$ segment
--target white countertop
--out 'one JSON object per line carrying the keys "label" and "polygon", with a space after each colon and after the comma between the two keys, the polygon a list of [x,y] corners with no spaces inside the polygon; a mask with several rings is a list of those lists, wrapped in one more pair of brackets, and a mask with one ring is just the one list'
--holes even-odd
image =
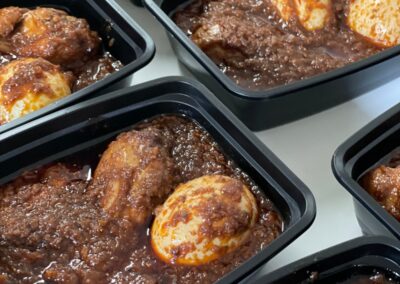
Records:
{"label": "white countertop", "polygon": [[[262,269],[258,273],[263,274],[308,255],[342,242],[362,235],[355,216],[351,195],[337,182],[333,175],[330,164],[332,156],[336,148],[350,136],[373,119],[400,101],[400,78],[346,103],[309,117],[272,129],[255,133],[310,189],[315,196],[317,207],[317,216],[311,228],[275,257]],[[133,83],[138,83],[161,77],[176,75],[183,75],[191,77],[190,73],[179,64],[170,45],[163,27],[145,9],[136,7],[128,0],[120,0],[119,3],[152,38],[156,45],[156,56],[150,64],[135,74]]]}

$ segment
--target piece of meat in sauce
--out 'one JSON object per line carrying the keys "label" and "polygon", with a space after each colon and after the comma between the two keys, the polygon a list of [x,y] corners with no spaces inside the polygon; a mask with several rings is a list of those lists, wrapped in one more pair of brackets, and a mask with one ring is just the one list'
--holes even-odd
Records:
{"label": "piece of meat in sauce", "polygon": [[360,183],[368,192],[375,199],[391,214],[398,220],[400,221],[400,167],[390,167],[382,165],[370,171],[362,177]]}
{"label": "piece of meat in sauce", "polygon": [[[46,283],[110,283],[110,277],[118,267],[122,267],[128,260],[131,251],[140,243],[140,235],[145,234],[145,230],[138,230],[135,224],[124,218],[115,218],[104,211],[95,193],[87,189],[90,176],[88,169],[71,168],[62,164],[56,164],[36,171],[30,172],[13,182],[2,187],[0,197],[0,274],[3,278],[5,283],[33,283],[40,280]],[[143,283],[155,283],[151,276],[144,274],[139,277],[148,280]],[[131,283],[132,275],[127,275],[126,280],[119,283]]]}
{"label": "piece of meat in sauce", "polygon": [[[0,125],[42,108],[63,97],[67,96],[88,86],[121,69],[124,65],[108,52],[103,51],[101,45],[102,41],[96,32],[91,30],[87,20],[68,15],[65,11],[57,9],[40,7],[33,9],[14,7],[0,8],[0,67],[1,71],[0,78]],[[53,73],[51,78],[44,73],[48,72],[39,66],[54,66],[58,71]],[[23,72],[14,66],[25,66],[28,61],[41,62],[37,64],[23,68]],[[13,100],[13,105],[5,105],[4,101],[8,101],[11,93]],[[23,86],[24,92],[20,93]]]}
{"label": "piece of meat in sauce", "polygon": [[[144,234],[153,210],[164,201],[172,189],[173,166],[166,148],[162,147],[159,132],[153,129],[146,129],[141,131],[132,131],[121,134],[108,148],[103,154],[94,174],[93,181],[88,185],[88,177],[82,177],[79,172],[74,173],[61,164],[49,168],[32,179],[32,184],[21,187],[16,186],[24,182],[18,181],[9,185],[3,191],[4,197],[0,203],[2,215],[0,222],[1,235],[0,240],[6,246],[0,259],[0,273],[2,266],[6,273],[16,276],[20,279],[32,269],[47,281],[67,283],[78,283],[96,280],[92,283],[108,283],[107,276],[120,263],[126,262],[130,252],[138,243],[138,234]],[[19,274],[11,273],[5,264],[15,261],[24,265]],[[146,283],[154,283],[153,277],[142,274],[136,279],[144,279]],[[124,276],[122,283],[128,283],[132,281],[133,274]],[[40,273],[40,261],[51,263]],[[14,204],[18,204],[18,212],[16,215]],[[137,225],[142,225],[142,230],[138,230]],[[29,248],[35,250],[31,254]],[[26,265],[33,261],[32,266]]]}
{"label": "piece of meat in sauce", "polygon": [[[187,119],[170,115],[155,118],[137,125],[134,130],[120,134],[108,147],[103,154],[92,178],[90,168],[57,164],[28,173],[14,181],[0,187],[0,280],[5,282],[32,283],[39,281],[47,283],[213,283],[255,254],[280,235],[282,228],[282,220],[271,201],[264,197],[258,187],[240,169],[224,156],[211,136],[195,123]],[[164,262],[154,252],[151,247],[150,222],[158,205],[163,204],[177,184],[205,175],[221,174],[237,179],[250,189],[256,200],[258,211],[243,243],[232,251],[205,265],[177,265]],[[230,221],[224,223],[222,227],[213,228],[218,232],[240,230],[242,220],[248,220],[244,214],[233,218],[230,213],[225,213]],[[206,220],[222,216],[221,211],[211,212],[217,207],[215,200],[205,205]],[[80,165],[87,159],[84,154],[70,159]],[[236,201],[235,187],[222,190]],[[228,205],[227,212],[233,211]]]}
{"label": "piece of meat in sauce", "polygon": [[5,54],[10,54],[12,51],[12,47],[10,43],[6,38],[8,36],[14,31],[15,26],[21,19],[24,13],[25,13],[29,10],[27,9],[16,7],[8,7],[0,9],[0,55]]}
{"label": "piece of meat in sauce", "polygon": [[118,136],[118,138],[110,144],[108,148],[103,154],[94,174],[94,179],[91,188],[99,193],[101,197],[101,203],[105,211],[115,217],[126,218],[136,224],[146,224],[146,222],[151,215],[153,209],[164,201],[173,188],[173,163],[168,150],[162,146],[161,133],[155,129],[150,128],[139,131],[134,131],[126,132]]}
{"label": "piece of meat in sauce", "polygon": [[41,57],[51,62],[62,66],[67,69],[76,68],[82,66],[88,61],[96,56],[100,47],[101,40],[97,33],[91,30],[86,20],[74,17],[61,10],[49,8],[36,8],[25,13],[13,32],[9,39],[13,48],[13,51],[16,55],[24,57]]}
{"label": "piece of meat in sauce", "polygon": [[16,24],[21,20],[23,15],[30,10],[28,10],[28,9],[16,7],[8,7],[0,9],[0,38],[5,38],[13,32]]}
{"label": "piece of meat in sauce", "polygon": [[259,90],[308,78],[365,58],[382,50],[381,46],[373,44],[350,29],[347,24],[347,18],[348,0],[337,1],[321,0],[315,1],[301,0],[297,1],[277,0],[256,1],[252,0],[197,0],[184,7],[173,15],[173,19],[180,28],[214,61],[221,70],[240,86],[254,90]]}

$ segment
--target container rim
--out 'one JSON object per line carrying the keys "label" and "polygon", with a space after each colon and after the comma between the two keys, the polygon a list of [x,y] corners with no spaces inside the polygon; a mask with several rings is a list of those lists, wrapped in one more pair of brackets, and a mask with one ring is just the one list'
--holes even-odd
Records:
{"label": "container rim", "polygon": [[[359,130],[340,145],[334,152],[331,162],[331,167],[335,177],[340,184],[364,207],[379,221],[397,238],[400,239],[400,222],[398,221],[388,212],[353,179],[352,174],[352,168],[356,160],[360,154],[358,147],[359,144],[371,144],[378,139],[390,131],[394,127],[384,124],[387,121],[400,111],[400,103],[379,116]],[[372,140],[367,137],[370,135],[374,137]]]}
{"label": "container rim", "polygon": [[[301,219],[299,223],[303,226],[314,221],[316,214],[316,201],[311,191],[284,163],[264,144],[259,140],[255,134],[251,131],[221,102],[203,85],[194,79],[182,76],[170,76],[168,77],[160,78],[111,92],[82,102],[57,111],[20,126],[4,133],[0,133],[0,142],[19,133],[27,131],[36,126],[46,122],[76,111],[83,108],[101,103],[113,98],[122,97],[127,93],[136,92],[149,88],[155,85],[161,85],[178,83],[182,85],[187,85],[198,90],[204,97],[207,100],[212,104],[234,125],[241,131],[252,144],[270,160],[281,173],[285,172],[285,177],[296,185],[304,200],[305,207],[302,211]],[[267,168],[262,170],[268,172]],[[297,225],[296,223],[293,227]]]}
{"label": "container rim", "polygon": [[[364,249],[368,251],[367,255],[374,255],[378,257],[383,257],[372,253],[368,250],[368,247],[375,245],[383,246],[396,251],[400,253],[400,245],[397,241],[385,236],[361,236],[335,245],[312,254],[284,266],[274,271],[267,276],[261,276],[260,279],[256,279],[250,278],[249,283],[256,283],[262,279],[264,283],[275,283],[284,277],[288,275],[294,274],[299,271],[305,269],[314,264],[334,257],[350,251],[356,251]],[[353,259],[357,261],[361,256],[356,254]]]}
{"label": "container rim", "polygon": [[[75,92],[40,109],[30,113],[24,116],[11,121],[3,125],[0,125],[0,134],[26,123],[61,108],[81,99],[86,96],[94,93],[122,80],[149,63],[153,58],[155,54],[155,45],[153,41],[150,37],[121,7],[116,0],[104,0],[113,10],[119,14],[121,20],[123,20],[140,36],[144,43],[145,47],[139,56],[135,60],[124,66],[118,71],[113,73],[81,90]],[[90,4],[90,5],[108,16],[107,20],[111,21],[126,40],[131,47],[133,47],[131,38],[127,34],[124,29],[120,28],[118,24],[114,22],[107,12],[94,1],[92,0],[87,0]]]}
{"label": "container rim", "polygon": [[[284,85],[274,87],[260,91],[254,91],[241,87],[221,71],[209,57],[195,44],[184,33],[160,7],[154,0],[143,0],[144,5],[161,23],[169,32],[196,60],[204,68],[220,83],[222,87],[226,89],[233,95],[247,99],[257,100],[264,99],[272,99],[289,95],[294,91],[299,91],[349,75],[371,66],[375,65],[394,57],[400,55],[400,46],[396,46],[380,52],[367,58],[327,72],[309,78]],[[165,0],[158,0],[161,6]]]}
{"label": "container rim", "polygon": [[[267,173],[275,183],[282,185],[282,188],[285,192],[285,188],[279,180],[283,178],[288,181],[293,187],[297,188],[297,195],[299,195],[299,201],[295,202],[299,208],[300,215],[295,217],[290,224],[278,238],[267,246],[267,248],[246,261],[236,269],[228,273],[217,283],[234,282],[247,276],[260,267],[265,264],[264,257],[270,259],[311,226],[316,216],[316,205],[314,197],[308,187],[289,170],[257,137],[216,98],[201,84],[195,80],[182,77],[166,77],[147,82],[127,88],[119,90],[85,101],[78,105],[74,105],[50,114],[0,135],[0,141],[4,140],[17,134],[29,131],[44,123],[61,117],[67,114],[72,114],[80,109],[106,102],[111,99],[116,99],[124,96],[129,93],[136,92],[149,88],[156,85],[165,87],[166,93],[170,92],[167,85],[179,83],[176,93],[186,97],[197,102],[202,112],[211,113],[200,105],[202,100],[208,100],[218,112],[222,114],[235,128],[246,139],[246,143],[251,143],[256,151],[262,153],[279,173],[278,177],[274,177],[268,169],[261,167],[260,163],[256,162],[255,168]],[[198,94],[191,96],[186,95],[179,90],[184,89],[185,85],[198,90]],[[147,100],[139,101],[138,104],[153,100],[150,98]],[[216,122],[220,128],[222,126],[217,120]],[[160,99],[164,94],[160,94]]]}

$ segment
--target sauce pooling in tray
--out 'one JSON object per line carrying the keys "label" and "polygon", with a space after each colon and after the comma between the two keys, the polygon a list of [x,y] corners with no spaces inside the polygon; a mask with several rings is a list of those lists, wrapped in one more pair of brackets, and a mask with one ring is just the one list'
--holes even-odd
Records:
{"label": "sauce pooling in tray", "polygon": [[[258,186],[231,160],[224,156],[219,147],[209,134],[191,120],[178,116],[168,115],[154,118],[136,125],[133,130],[121,134],[108,145],[98,161],[98,151],[92,153],[90,149],[76,157],[71,157],[26,173],[0,188],[0,279],[8,282],[31,283],[37,281],[51,283],[213,283],[264,248],[282,233],[282,219],[270,200],[263,194]],[[187,239],[174,239],[171,229]]]}
{"label": "sauce pooling in tray", "polygon": [[[398,278],[395,274],[391,275],[385,275],[388,273],[382,272],[375,269],[369,274],[365,273],[355,274],[345,278],[339,276],[340,280],[334,279],[336,280],[330,279],[336,277],[336,275],[332,275],[326,279],[319,279],[319,272],[312,272],[310,277],[306,280],[298,284],[326,283],[327,284],[395,284],[399,283]],[[387,274],[392,274],[391,272]]]}

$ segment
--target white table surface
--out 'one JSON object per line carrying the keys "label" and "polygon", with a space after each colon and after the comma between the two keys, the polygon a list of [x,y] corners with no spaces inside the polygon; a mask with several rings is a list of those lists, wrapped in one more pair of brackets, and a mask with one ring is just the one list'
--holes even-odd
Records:
{"label": "white table surface", "polygon": [[[310,188],[315,197],[317,206],[317,216],[311,228],[265,265],[257,274],[263,274],[313,253],[345,241],[362,235],[355,216],[351,195],[337,182],[331,170],[330,164],[332,155],[336,148],[350,136],[373,119],[400,101],[400,78],[348,102],[312,116],[279,127],[256,133],[259,139],[264,143]],[[166,76],[179,75],[191,76],[189,72],[179,64],[170,45],[163,27],[145,9],[136,7],[127,0],[120,0],[119,3],[152,38],[156,45],[156,56],[150,64],[136,73],[133,80],[135,84]]]}

